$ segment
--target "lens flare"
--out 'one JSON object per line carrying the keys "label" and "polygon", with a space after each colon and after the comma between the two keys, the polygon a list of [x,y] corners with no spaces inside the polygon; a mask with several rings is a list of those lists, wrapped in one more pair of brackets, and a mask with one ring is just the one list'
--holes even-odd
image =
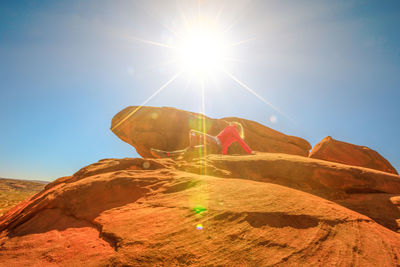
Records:
{"label": "lens flare", "polygon": [[150,162],[146,161],[145,160],[142,164],[142,168],[145,169],[149,169],[150,167]]}
{"label": "lens flare", "polygon": [[226,58],[230,57],[230,50],[231,44],[227,42],[227,38],[225,38],[222,30],[212,21],[200,17],[191,23],[187,24],[184,32],[181,34],[182,38],[180,39],[175,47],[176,56],[182,68],[187,72],[193,76],[202,78],[207,75],[226,67],[227,62]]}
{"label": "lens flare", "polygon": [[273,124],[275,124],[277,121],[277,117],[275,115],[271,115],[269,118],[270,122]]}
{"label": "lens flare", "polygon": [[174,75],[171,79],[166,82],[157,90],[148,98],[138,107],[129,113],[124,117],[117,123],[111,128],[112,131],[118,127],[139,110],[140,110],[140,108],[148,103],[151,99],[157,95],[163,90],[179,76],[182,72],[182,71]]}
{"label": "lens flare", "polygon": [[203,205],[196,205],[193,209],[193,211],[197,214],[199,214],[207,210],[207,209],[202,206]]}

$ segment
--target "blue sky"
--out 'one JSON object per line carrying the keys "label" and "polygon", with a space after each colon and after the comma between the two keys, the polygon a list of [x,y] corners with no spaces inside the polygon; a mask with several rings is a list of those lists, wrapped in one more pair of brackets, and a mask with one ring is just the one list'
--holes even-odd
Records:
{"label": "blue sky", "polygon": [[[72,174],[80,168],[103,158],[138,157],[134,148],[118,139],[109,129],[112,116],[128,105],[139,105],[176,73],[177,67],[162,63],[172,58],[171,50],[137,41],[135,37],[165,43],[175,38],[168,29],[181,27],[183,14],[187,17],[195,17],[200,6],[202,16],[214,17],[221,10],[219,21],[223,26],[231,26],[226,34],[232,42],[254,38],[249,42],[234,48],[233,55],[237,60],[229,64],[229,71],[288,116],[289,120],[251,94],[223,73],[215,73],[216,82],[206,81],[205,86],[205,113],[212,117],[237,116],[257,121],[287,134],[303,137],[313,145],[326,136],[375,149],[400,170],[399,106],[400,90],[400,3],[396,1],[217,1],[92,1],[0,1],[0,177],[49,180]],[[201,111],[201,91],[198,83],[182,75],[147,104],[153,106],[170,106],[192,111]],[[276,116],[277,122],[271,123],[270,116]]]}

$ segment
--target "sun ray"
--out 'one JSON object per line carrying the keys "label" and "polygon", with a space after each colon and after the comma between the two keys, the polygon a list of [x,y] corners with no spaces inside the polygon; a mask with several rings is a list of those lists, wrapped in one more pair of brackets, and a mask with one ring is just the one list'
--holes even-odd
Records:
{"label": "sun ray", "polygon": [[177,0],[176,5],[177,3],[177,9],[180,14],[181,18],[183,22],[183,26],[186,27],[188,24],[188,19],[185,14],[186,12],[185,13],[182,7],[178,2]]}
{"label": "sun ray", "polygon": [[176,48],[167,44],[162,43],[149,40],[139,38],[131,36],[124,36],[128,39],[131,39],[137,41],[149,44],[156,46],[172,49],[174,49]]}
{"label": "sun ray", "polygon": [[148,103],[151,99],[157,95],[164,89],[179,76],[182,72],[183,71],[181,71],[176,74],[169,80],[165,83],[156,91],[139,106],[134,110],[129,113],[122,119],[113,127],[110,129],[112,130],[116,129],[118,127],[124,122],[131,116],[137,112],[141,107]]}
{"label": "sun ray", "polygon": [[[117,29],[107,26],[103,26],[101,33],[104,34],[104,33],[108,34],[114,38],[125,40],[130,40],[142,42],[156,46],[173,49],[175,49],[175,47],[159,42],[144,39],[132,36],[132,35]],[[173,31],[167,28],[165,28],[173,33],[175,33]]]}
{"label": "sun ray", "polygon": [[162,27],[168,31],[176,36],[177,38],[182,39],[182,36],[177,32],[170,27],[166,25],[160,21],[160,18],[162,18],[164,13],[159,12],[158,9],[152,9],[151,12],[147,12],[145,13],[153,19],[160,27]]}
{"label": "sun ray", "polygon": [[[203,136],[203,143],[204,147],[203,156],[207,155],[206,154],[206,135],[205,137],[206,132],[206,128],[205,113],[205,92],[204,79],[202,79],[201,82],[202,101],[202,109],[202,127],[204,135]],[[205,168],[206,168],[204,164],[204,174],[205,172]]]}
{"label": "sun ray", "polygon": [[198,14],[199,19],[201,16],[201,0],[197,0]]}
{"label": "sun ray", "polygon": [[248,61],[241,59],[233,57],[225,57],[223,58],[226,62],[227,61],[242,63],[248,63]]}
{"label": "sun ray", "polygon": [[250,38],[245,40],[240,41],[230,44],[231,47],[240,45],[250,42],[257,39],[255,38],[257,37],[252,37],[254,38]]}
{"label": "sun ray", "polygon": [[178,39],[183,40],[183,36],[176,31],[175,31],[169,27],[167,26],[162,26],[169,31],[177,37]]}
{"label": "sun ray", "polygon": [[234,19],[233,20],[231,24],[226,27],[224,31],[225,33],[230,31],[236,23],[237,23],[243,18],[247,11],[249,7],[250,6],[248,6],[243,9],[245,10],[241,10],[243,11]]}
{"label": "sun ray", "polygon": [[219,21],[223,10],[225,8],[226,2],[227,1],[222,1],[222,4],[220,4],[220,7],[217,14],[215,18],[216,21]]}
{"label": "sun ray", "polygon": [[245,84],[232,74],[225,70],[223,70],[223,72],[236,82],[247,90],[255,96],[260,100],[266,104],[292,122],[296,124],[294,120],[292,119],[287,115],[279,109],[273,105],[263,97],[256,92]]}

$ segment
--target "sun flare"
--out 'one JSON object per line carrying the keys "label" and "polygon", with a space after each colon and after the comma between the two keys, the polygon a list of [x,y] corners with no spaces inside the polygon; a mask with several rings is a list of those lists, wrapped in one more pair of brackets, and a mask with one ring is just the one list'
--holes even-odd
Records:
{"label": "sun flare", "polygon": [[203,76],[222,69],[226,68],[230,51],[230,45],[224,37],[223,31],[216,25],[207,21],[200,20],[187,26],[183,34],[180,34],[175,47],[176,56],[180,66],[184,71],[190,73],[191,75],[203,77]]}
{"label": "sun flare", "polygon": [[235,25],[235,21],[228,25],[222,25],[219,16],[222,12],[222,8],[215,18],[203,16],[200,9],[198,15],[191,18],[183,13],[181,14],[182,22],[177,24],[171,23],[172,27],[164,25],[165,30],[169,33],[167,38],[162,42],[144,39],[128,35],[122,35],[129,39],[145,43],[149,45],[161,47],[169,51],[170,57],[166,64],[159,64],[156,66],[169,65],[176,70],[176,73],[166,82],[145,100],[138,108],[131,112],[113,127],[112,130],[118,127],[143,106],[156,96],[180,76],[188,76],[190,81],[196,80],[202,93],[201,100],[202,113],[205,114],[205,95],[206,85],[209,81],[214,82],[218,79],[218,74],[223,74],[228,77],[268,106],[292,122],[294,122],[290,117],[273,105],[266,99],[232,73],[230,63],[238,61],[238,57],[234,55],[234,48],[256,40],[256,37],[248,38],[233,42],[230,37],[235,38],[230,29]]}

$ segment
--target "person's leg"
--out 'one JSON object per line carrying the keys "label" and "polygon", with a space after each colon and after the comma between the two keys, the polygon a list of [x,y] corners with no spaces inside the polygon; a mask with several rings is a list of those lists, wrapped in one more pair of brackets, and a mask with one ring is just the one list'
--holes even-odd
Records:
{"label": "person's leg", "polygon": [[171,158],[175,158],[180,156],[184,154],[188,149],[188,148],[181,150],[169,151],[165,151],[157,149],[151,148],[150,151],[152,155],[156,158],[166,158],[170,157]]}
{"label": "person's leg", "polygon": [[196,153],[196,152],[201,150],[205,150],[205,145],[211,147],[213,152],[215,149],[215,153],[219,153],[219,145],[216,139],[216,137],[211,135],[194,130],[189,130],[189,147],[182,150],[170,151],[165,151],[151,148],[151,153],[154,157],[158,158],[173,157],[178,157],[188,152],[192,152]]}
{"label": "person's leg", "polygon": [[194,130],[190,130],[189,133],[189,146],[192,147],[194,146],[194,140],[195,132]]}
{"label": "person's leg", "polygon": [[187,154],[199,154],[199,151],[203,151],[204,146],[202,145],[195,145],[197,146],[189,147],[188,147],[182,150],[168,151],[161,150],[152,148],[150,150],[152,155],[156,158],[177,158],[181,156],[185,156]]}
{"label": "person's leg", "polygon": [[201,132],[194,130],[190,130],[189,134],[190,142],[190,147],[194,147],[196,145],[206,145],[210,148],[211,148],[210,152],[218,154],[221,153],[221,147],[219,141],[216,136],[211,135]]}
{"label": "person's leg", "polygon": [[216,137],[208,134],[204,134],[205,136],[205,142],[208,144],[212,145],[217,144],[217,140]]}
{"label": "person's leg", "polygon": [[192,130],[189,131],[189,143],[190,147],[193,147],[197,145],[201,145],[203,143],[203,139],[205,134],[203,133],[192,129]]}
{"label": "person's leg", "polygon": [[192,129],[192,130],[189,131],[189,140],[190,146],[194,146],[196,143],[197,140],[197,143],[204,144],[204,142],[209,143],[214,143],[216,142],[215,138],[217,137],[198,131]]}

